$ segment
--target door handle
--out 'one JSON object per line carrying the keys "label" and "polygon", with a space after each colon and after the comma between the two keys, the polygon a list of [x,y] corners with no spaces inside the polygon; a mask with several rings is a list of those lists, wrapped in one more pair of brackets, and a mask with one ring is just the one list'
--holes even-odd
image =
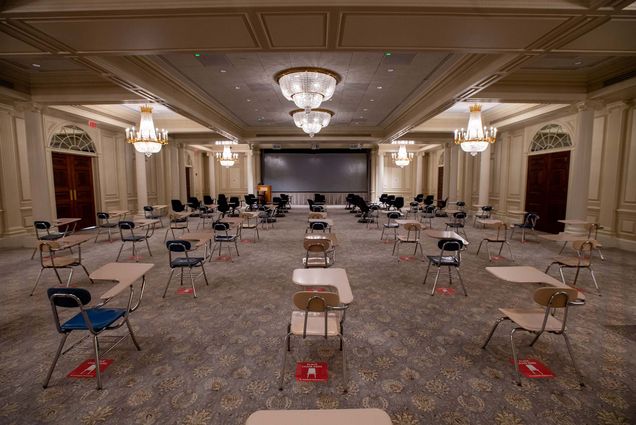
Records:
{"label": "door handle", "polygon": [[71,188],[69,191],[69,195],[70,201],[73,201],[73,191]]}
{"label": "door handle", "polygon": [[77,201],[77,193],[76,189],[73,190],[74,196],[74,201]]}

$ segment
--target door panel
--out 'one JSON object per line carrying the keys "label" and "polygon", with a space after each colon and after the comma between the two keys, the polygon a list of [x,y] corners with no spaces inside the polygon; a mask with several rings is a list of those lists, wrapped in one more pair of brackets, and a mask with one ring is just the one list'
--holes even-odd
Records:
{"label": "door panel", "polygon": [[92,171],[92,158],[86,156],[56,153],[52,153],[52,158],[57,218],[67,217],[65,218],[78,217],[83,219],[76,224],[78,229],[95,225],[95,217],[94,194]]}
{"label": "door panel", "polygon": [[443,193],[443,185],[444,167],[438,167],[438,176],[437,195],[437,199],[442,199]]}
{"label": "door panel", "polygon": [[567,205],[567,197],[569,174],[569,165],[570,151],[536,155],[528,157],[528,169],[525,210],[529,212],[536,212],[540,218],[536,225],[537,230],[553,233],[558,233],[564,231],[564,225],[557,221],[565,218]]}

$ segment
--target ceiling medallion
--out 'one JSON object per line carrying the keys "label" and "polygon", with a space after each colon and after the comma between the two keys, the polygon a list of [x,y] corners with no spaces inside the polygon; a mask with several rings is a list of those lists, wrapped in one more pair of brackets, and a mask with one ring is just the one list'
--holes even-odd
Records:
{"label": "ceiling medallion", "polygon": [[298,68],[293,68],[282,71],[275,75],[275,79],[279,85],[285,98],[294,102],[296,106],[308,112],[312,109],[319,108],[322,102],[329,100],[333,96],[336,86],[340,80],[340,76],[336,73],[327,69],[311,67],[300,67]]}
{"label": "ceiling medallion", "polygon": [[392,153],[392,157],[394,162],[396,166],[398,166],[402,168],[409,165],[414,155],[413,153],[408,153],[406,150],[406,145],[413,145],[415,141],[409,140],[395,140],[391,143],[399,146],[398,153]]}
{"label": "ceiling medallion", "polygon": [[315,134],[320,132],[322,128],[326,127],[329,123],[331,118],[334,114],[334,112],[326,109],[314,109],[308,112],[302,109],[290,111],[290,114],[293,118],[296,126],[303,129],[303,131],[313,137]]}
{"label": "ceiling medallion", "polygon": [[127,142],[132,144],[137,151],[149,157],[154,153],[160,152],[162,146],[168,143],[168,132],[164,129],[155,128],[152,116],[152,107],[148,105],[144,105],[140,107],[141,115],[139,127],[138,131],[134,126],[125,130]]}
{"label": "ceiling medallion", "polygon": [[485,151],[489,144],[495,143],[497,130],[494,126],[489,128],[482,125],[481,110],[481,104],[474,104],[469,107],[470,113],[467,129],[455,130],[454,143],[460,145],[463,151],[470,153],[474,157],[477,153]]}
{"label": "ceiling medallion", "polygon": [[218,152],[215,154],[217,159],[222,166],[228,168],[234,166],[235,162],[239,157],[239,153],[232,153],[230,145],[236,145],[237,141],[225,140],[222,141],[216,141],[215,144],[223,147],[223,152]]}

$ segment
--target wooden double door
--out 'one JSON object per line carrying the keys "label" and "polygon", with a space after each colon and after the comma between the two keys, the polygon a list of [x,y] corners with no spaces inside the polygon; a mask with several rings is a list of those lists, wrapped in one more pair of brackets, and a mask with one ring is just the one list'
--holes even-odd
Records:
{"label": "wooden double door", "polygon": [[52,160],[57,218],[82,218],[77,224],[77,229],[95,226],[96,220],[92,165],[92,158],[88,156],[57,153],[52,153]]}
{"label": "wooden double door", "polygon": [[[540,218],[537,223],[536,229],[542,231],[555,234],[564,231],[564,224],[557,222],[566,218],[570,152],[566,151],[547,154],[528,156],[528,166],[525,211],[537,213]],[[581,194],[582,197],[588,194]]]}

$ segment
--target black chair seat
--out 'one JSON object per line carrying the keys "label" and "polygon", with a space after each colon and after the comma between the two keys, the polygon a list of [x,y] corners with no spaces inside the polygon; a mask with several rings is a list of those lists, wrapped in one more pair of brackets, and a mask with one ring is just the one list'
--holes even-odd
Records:
{"label": "black chair seat", "polygon": [[399,224],[397,223],[386,223],[382,225],[386,228],[398,228],[399,226]]}
{"label": "black chair seat", "polygon": [[204,257],[181,257],[174,259],[170,264],[171,269],[172,268],[181,267],[187,267],[196,266],[204,261]]}
{"label": "black chair seat", "polygon": [[236,235],[216,235],[214,239],[216,240],[214,241],[232,241],[236,240]]}
{"label": "black chair seat", "polygon": [[452,256],[445,256],[441,257],[437,256],[430,256],[430,255],[426,257],[434,264],[442,266],[459,266],[459,263],[456,257]]}
{"label": "black chair seat", "polygon": [[[94,330],[98,332],[110,325],[116,320],[124,316],[126,312],[126,309],[116,308],[118,309],[96,308],[87,309],[86,312],[93,326]],[[87,330],[88,327],[82,314],[78,313],[70,319],[60,326],[63,332],[69,332],[73,330]]]}
{"label": "black chair seat", "polygon": [[463,223],[446,223],[446,226],[449,227],[460,228],[464,228],[465,226],[465,224]]}
{"label": "black chair seat", "polygon": [[63,237],[65,235],[62,233],[53,233],[45,235],[44,235],[39,238],[41,240],[47,240],[51,241],[59,239]]}
{"label": "black chair seat", "polygon": [[113,228],[118,226],[118,223],[114,222],[107,222],[109,223],[104,223],[99,225],[99,227],[106,228]]}

